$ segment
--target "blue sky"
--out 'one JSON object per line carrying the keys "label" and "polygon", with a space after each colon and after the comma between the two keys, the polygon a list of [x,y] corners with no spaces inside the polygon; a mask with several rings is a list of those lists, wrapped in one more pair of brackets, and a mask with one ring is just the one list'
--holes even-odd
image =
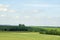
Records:
{"label": "blue sky", "polygon": [[4,24],[8,25],[6,24],[11,25],[16,25],[20,24],[31,25],[37,25],[50,26],[60,26],[60,0],[0,0],[0,24]]}

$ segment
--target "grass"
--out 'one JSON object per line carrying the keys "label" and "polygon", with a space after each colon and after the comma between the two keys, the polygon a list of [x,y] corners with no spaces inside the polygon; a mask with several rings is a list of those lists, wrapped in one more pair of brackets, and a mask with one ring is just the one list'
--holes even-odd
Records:
{"label": "grass", "polygon": [[0,32],[0,40],[60,40],[60,36],[53,35],[49,35],[41,34],[33,32]]}

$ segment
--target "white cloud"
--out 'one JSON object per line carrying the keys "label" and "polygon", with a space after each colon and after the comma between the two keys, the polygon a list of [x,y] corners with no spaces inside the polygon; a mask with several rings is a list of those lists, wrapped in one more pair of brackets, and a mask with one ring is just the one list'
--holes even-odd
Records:
{"label": "white cloud", "polygon": [[24,18],[28,18],[27,19],[31,17],[29,16],[24,16]]}
{"label": "white cloud", "polygon": [[0,4],[0,12],[16,12],[16,10],[9,9],[9,6],[11,5]]}
{"label": "white cloud", "polygon": [[8,8],[0,8],[0,12],[4,12],[8,11]]}
{"label": "white cloud", "polygon": [[16,12],[16,10],[9,10],[9,12]]}
{"label": "white cloud", "polygon": [[3,11],[5,11],[5,12],[9,10],[6,8],[4,8]]}
{"label": "white cloud", "polygon": [[2,17],[6,16],[4,15],[0,15]]}
{"label": "white cloud", "polygon": [[19,18],[19,16],[14,17],[17,18]]}

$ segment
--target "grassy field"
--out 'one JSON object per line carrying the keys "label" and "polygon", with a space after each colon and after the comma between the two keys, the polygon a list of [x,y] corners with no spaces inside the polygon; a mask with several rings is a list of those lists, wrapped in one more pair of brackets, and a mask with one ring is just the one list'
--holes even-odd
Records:
{"label": "grassy field", "polygon": [[53,35],[49,35],[41,34],[33,32],[0,32],[0,40],[60,40],[60,36]]}

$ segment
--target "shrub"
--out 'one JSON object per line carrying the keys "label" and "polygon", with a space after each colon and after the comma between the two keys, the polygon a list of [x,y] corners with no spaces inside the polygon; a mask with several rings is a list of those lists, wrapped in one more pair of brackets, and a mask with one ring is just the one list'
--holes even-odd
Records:
{"label": "shrub", "polygon": [[46,30],[38,32],[41,34],[45,34],[54,35],[60,35],[60,31],[56,30],[51,30],[53,29],[49,30]]}

